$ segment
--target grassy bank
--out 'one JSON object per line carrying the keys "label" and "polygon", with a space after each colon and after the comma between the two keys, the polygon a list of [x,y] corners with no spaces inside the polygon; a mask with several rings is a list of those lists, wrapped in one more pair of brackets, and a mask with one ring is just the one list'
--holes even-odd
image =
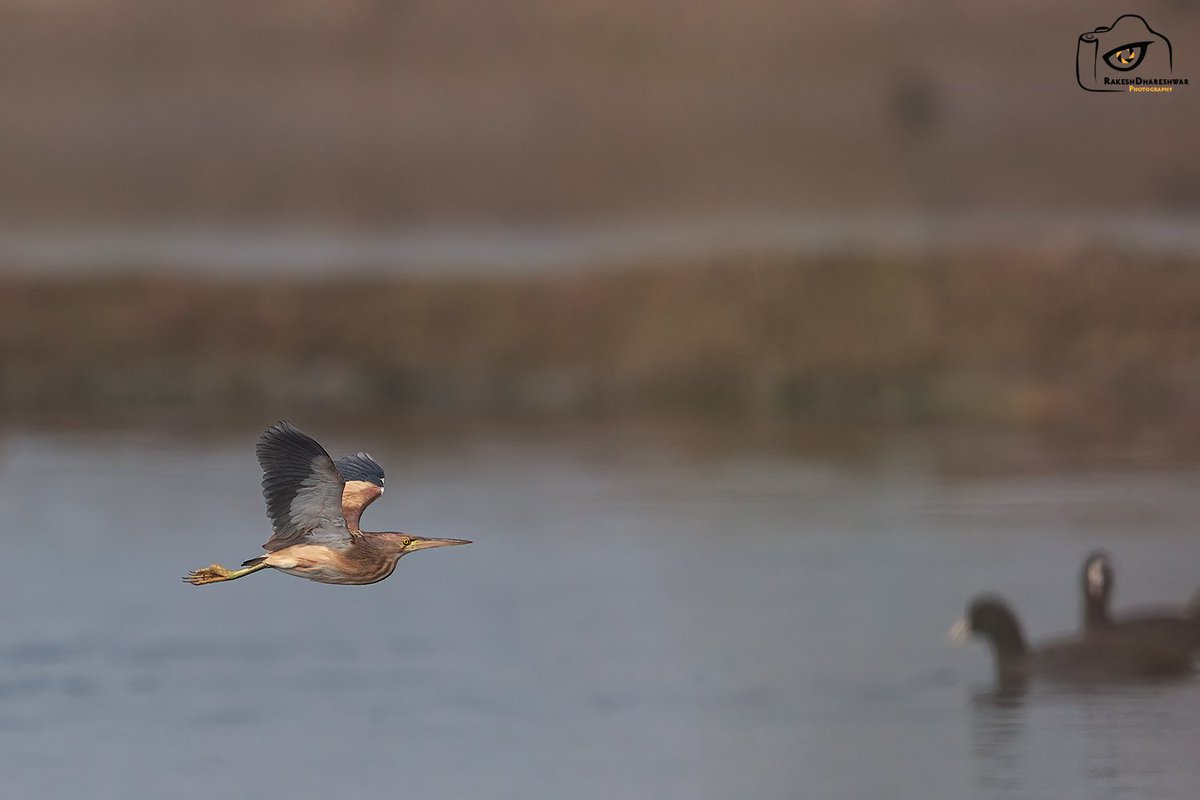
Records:
{"label": "grassy bank", "polygon": [[1200,399],[1200,268],[1186,261],[1146,260],[1078,251],[1033,253],[1016,250],[1003,254],[960,253],[919,259],[738,260],[734,263],[550,277],[296,282],[213,282],[143,278],[0,279],[0,407],[9,421],[44,414],[230,413],[318,411],[351,415],[370,410],[599,413],[700,411],[733,416],[801,418],[842,423],[997,423],[1105,433],[1156,430],[1192,435]]}

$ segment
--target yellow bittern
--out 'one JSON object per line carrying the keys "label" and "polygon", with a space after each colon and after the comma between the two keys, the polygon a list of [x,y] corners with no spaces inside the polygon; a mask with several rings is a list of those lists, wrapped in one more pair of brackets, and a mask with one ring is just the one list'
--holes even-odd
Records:
{"label": "yellow bittern", "polygon": [[334,462],[320,444],[283,420],[267,429],[256,444],[256,455],[263,471],[262,488],[274,535],[262,546],[267,554],[243,562],[241,569],[231,570],[218,564],[191,571],[183,580],[194,585],[233,580],[268,567],[322,583],[365,585],[383,580],[392,574],[401,556],[422,549],[469,544],[468,540],[427,538],[396,532],[364,532],[358,526],[364,508],[384,493],[384,471],[377,461],[363,451]]}

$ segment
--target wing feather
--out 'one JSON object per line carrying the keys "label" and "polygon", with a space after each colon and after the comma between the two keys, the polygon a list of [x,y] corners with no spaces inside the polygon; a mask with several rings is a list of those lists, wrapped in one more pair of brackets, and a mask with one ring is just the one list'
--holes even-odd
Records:
{"label": "wing feather", "polygon": [[315,441],[284,420],[265,430],[256,447],[257,458],[263,471],[262,488],[274,534],[264,547],[269,553],[294,544],[305,543],[347,546],[351,538],[342,514],[341,499],[344,482],[328,453]]}
{"label": "wing feather", "polygon": [[385,475],[382,466],[370,455],[361,451],[353,455],[343,457],[334,462],[345,483],[342,499],[342,510],[346,525],[352,531],[358,531],[362,513],[368,505],[382,495]]}
{"label": "wing feather", "polygon": [[382,466],[371,456],[367,453],[361,451],[356,454],[342,457],[336,461],[336,468],[346,482],[356,480],[369,482],[379,486],[383,485],[385,476]]}

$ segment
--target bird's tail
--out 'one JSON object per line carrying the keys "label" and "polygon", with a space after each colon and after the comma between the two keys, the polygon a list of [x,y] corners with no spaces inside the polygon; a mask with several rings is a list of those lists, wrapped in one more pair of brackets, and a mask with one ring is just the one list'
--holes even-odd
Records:
{"label": "bird's tail", "polygon": [[242,562],[242,567],[247,567],[256,566],[262,563],[266,560],[266,556],[259,556]]}

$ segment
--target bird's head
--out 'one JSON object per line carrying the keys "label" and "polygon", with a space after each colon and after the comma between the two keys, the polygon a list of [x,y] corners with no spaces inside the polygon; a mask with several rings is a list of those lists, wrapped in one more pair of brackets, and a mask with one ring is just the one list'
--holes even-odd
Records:
{"label": "bird's head", "polygon": [[429,538],[400,533],[394,533],[389,535],[394,543],[398,548],[401,556],[416,551],[441,547],[464,545],[473,543],[468,539]]}
{"label": "bird's head", "polygon": [[999,657],[1003,658],[1025,654],[1025,644],[1023,634],[1015,616],[1003,600],[993,595],[983,595],[972,601],[967,610],[967,614],[950,629],[950,639],[957,644],[964,642],[971,636],[980,636],[989,641]]}
{"label": "bird's head", "polygon": [[1082,587],[1087,598],[1094,602],[1106,603],[1113,589],[1113,570],[1110,557],[1104,551],[1094,551],[1085,558],[1081,577]]}

